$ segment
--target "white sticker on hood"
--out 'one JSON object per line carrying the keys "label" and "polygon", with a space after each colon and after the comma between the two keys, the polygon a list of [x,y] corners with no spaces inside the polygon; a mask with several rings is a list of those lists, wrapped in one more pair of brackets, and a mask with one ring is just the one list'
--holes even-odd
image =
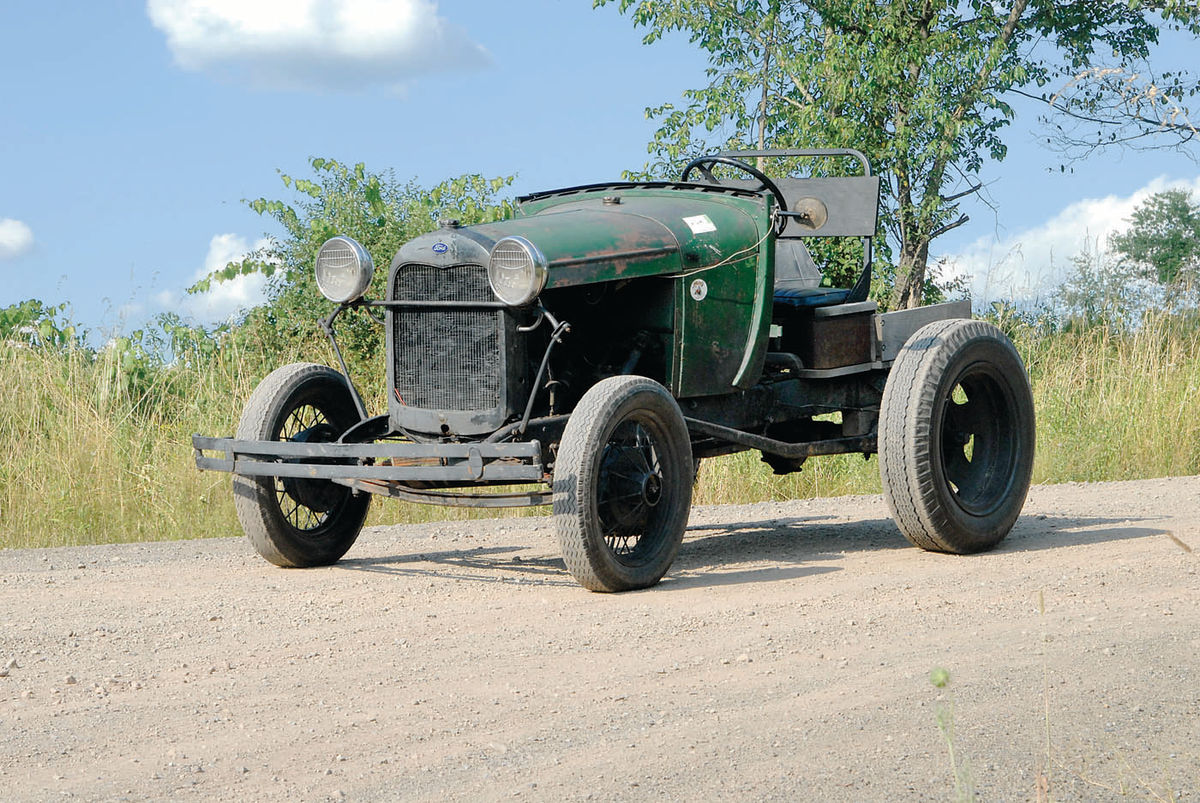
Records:
{"label": "white sticker on hood", "polygon": [[682,220],[687,224],[694,234],[698,234],[716,231],[716,227],[710,218],[706,215],[701,215],[685,217]]}

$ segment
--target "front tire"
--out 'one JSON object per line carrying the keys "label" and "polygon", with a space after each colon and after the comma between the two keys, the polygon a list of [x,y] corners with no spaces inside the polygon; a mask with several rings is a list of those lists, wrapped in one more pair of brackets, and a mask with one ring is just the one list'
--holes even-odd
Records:
{"label": "front tire", "polygon": [[677,403],[661,385],[645,377],[617,376],[599,382],[582,397],[565,428],[556,459],[552,486],[554,522],[565,565],[580,584],[593,591],[614,592],[644,588],[657,584],[673,562],[683,537],[690,509],[694,468],[688,431]]}
{"label": "front tire", "polygon": [[[370,504],[369,494],[355,494],[350,488],[325,480],[246,476],[233,475],[236,513],[245,533],[257,552],[268,561],[281,567],[309,567],[333,564],[342,557],[355,541],[365,520]],[[265,377],[249,398],[237,431],[238,440],[331,442],[360,420],[345,377],[327,366],[305,363],[283,366]]]}
{"label": "front tire", "polygon": [[911,543],[926,550],[963,554],[991,549],[1007,535],[1020,514],[1030,485],[1035,445],[1034,407],[1029,383],[1021,358],[1008,338],[996,327],[981,321],[956,319],[933,322],[918,330],[904,346],[893,365],[885,387],[879,425],[879,460],[884,496],[900,530]]}

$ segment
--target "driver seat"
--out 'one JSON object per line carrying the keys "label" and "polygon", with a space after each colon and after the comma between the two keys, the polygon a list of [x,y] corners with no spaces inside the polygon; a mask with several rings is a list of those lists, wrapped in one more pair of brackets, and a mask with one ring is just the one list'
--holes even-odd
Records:
{"label": "driver seat", "polygon": [[774,302],[777,312],[805,307],[815,307],[843,303],[851,293],[851,289],[821,287],[822,275],[802,240],[797,238],[780,238],[775,243],[775,269]]}

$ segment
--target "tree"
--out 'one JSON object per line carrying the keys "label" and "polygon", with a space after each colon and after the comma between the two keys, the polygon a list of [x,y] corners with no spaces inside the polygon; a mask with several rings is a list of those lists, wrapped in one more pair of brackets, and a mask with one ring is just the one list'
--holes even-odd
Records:
{"label": "tree", "polygon": [[[282,184],[299,195],[293,205],[283,201],[260,198],[246,202],[257,213],[273,219],[283,230],[283,236],[272,240],[269,246],[216,272],[190,288],[188,292],[204,292],[212,283],[259,271],[271,277],[267,303],[250,311],[239,328],[240,334],[261,341],[271,353],[313,349],[313,339],[325,339],[313,322],[334,308],[319,292],[313,271],[316,253],[326,240],[341,233],[363,243],[377,267],[369,294],[378,299],[386,295],[385,283],[391,259],[403,243],[436,227],[440,217],[457,217],[465,226],[511,216],[512,202],[497,197],[514,177],[488,179],[471,173],[425,188],[412,181],[402,183],[392,174],[369,173],[362,163],[350,166],[331,159],[310,159],[314,179],[297,178],[281,173]],[[381,331],[364,316],[348,316],[339,322],[339,339],[350,362],[377,368]]]}
{"label": "tree", "polygon": [[[1101,149],[1115,147],[1141,150],[1161,147],[1182,148],[1200,139],[1200,121],[1193,120],[1187,106],[1189,100],[1200,94],[1200,79],[1185,70],[1156,71],[1146,53],[1106,54],[1098,50],[1085,69],[1077,71],[1064,85],[1035,94],[1018,89],[1013,91],[1048,104],[1051,114],[1041,118],[1051,132],[1047,142],[1071,159],[1084,158]],[[1162,29],[1200,36],[1200,7],[1195,0],[1132,0],[1131,7],[1158,10]]]}
{"label": "tree", "polygon": [[1169,288],[1196,284],[1200,274],[1200,205],[1195,202],[1189,192],[1181,189],[1172,189],[1152,195],[1132,213],[1129,230],[1109,236],[1109,247],[1133,265],[1141,275]]}
{"label": "tree", "polygon": [[712,145],[792,147],[853,146],[867,153],[884,179],[884,220],[896,260],[892,308],[918,306],[927,281],[930,243],[968,220],[960,211],[961,200],[981,188],[977,177],[987,159],[1001,161],[1007,152],[1001,133],[1014,117],[1009,94],[1068,82],[1093,66],[1098,51],[1124,62],[1147,58],[1162,23],[1196,27],[1200,16],[1194,5],[1171,0],[1151,6],[1138,0],[1003,0],[894,0],[593,0],[596,7],[614,4],[648,32],[643,40],[649,44],[672,32],[684,32],[709,55],[708,86],[686,92],[683,108],[667,104],[646,111],[662,123],[649,147],[653,157],[645,172],[661,176]]}
{"label": "tree", "polygon": [[1135,209],[1129,220],[1129,229],[1109,235],[1107,252],[1089,246],[1073,257],[1070,271],[1053,295],[1057,309],[1066,326],[1073,328],[1103,326],[1115,331],[1136,329],[1150,311],[1178,312],[1196,304],[1197,277],[1200,272],[1200,207],[1186,190],[1174,189],[1152,195]]}
{"label": "tree", "polygon": [[1077,329],[1103,326],[1112,331],[1127,331],[1133,329],[1144,312],[1152,304],[1144,282],[1125,264],[1111,254],[1100,253],[1088,246],[1072,258],[1070,271],[1053,293],[1056,311],[1066,328]]}

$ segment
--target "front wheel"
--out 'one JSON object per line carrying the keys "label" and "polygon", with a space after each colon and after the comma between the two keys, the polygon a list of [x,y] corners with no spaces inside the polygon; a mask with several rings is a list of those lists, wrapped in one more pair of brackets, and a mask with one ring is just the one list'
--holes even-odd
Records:
{"label": "front wheel", "polygon": [[[354,543],[364,523],[371,498],[328,480],[246,476],[234,475],[235,511],[249,540],[260,555],[272,563],[284,567],[308,567],[335,564]],[[331,442],[360,420],[345,377],[327,366],[305,363],[283,366],[265,377],[249,398],[237,431],[237,439],[264,441]]]}
{"label": "front wheel", "polygon": [[676,556],[687,524],[695,473],[688,431],[677,403],[661,385],[645,377],[619,376],[600,381],[585,394],[568,421],[558,450],[553,477],[553,517],[565,565],[580,584],[593,591],[614,592],[650,587],[660,581]]}
{"label": "front wheel", "polygon": [[1028,378],[1017,350],[999,329],[982,321],[956,319],[933,322],[918,330],[903,347],[891,370],[884,390],[878,433],[880,471],[884,495],[898,527],[908,540],[922,549],[963,554],[991,549],[1007,535],[1022,510],[1031,479],[1035,441],[1034,407]]}

